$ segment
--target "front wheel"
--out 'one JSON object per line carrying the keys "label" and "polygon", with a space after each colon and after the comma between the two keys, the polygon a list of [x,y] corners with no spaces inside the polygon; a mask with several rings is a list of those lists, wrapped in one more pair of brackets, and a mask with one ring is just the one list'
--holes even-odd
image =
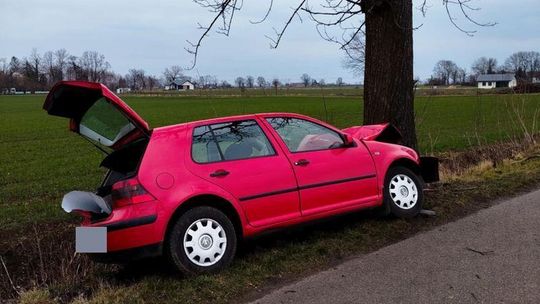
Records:
{"label": "front wheel", "polygon": [[227,216],[217,209],[205,206],[201,206],[189,210],[180,217],[174,225],[169,236],[168,245],[168,255],[175,266],[183,273],[187,275],[194,275],[204,273],[212,273],[220,271],[228,265],[234,257],[236,250],[237,240],[235,230],[233,224]]}
{"label": "front wheel", "polygon": [[386,175],[384,187],[384,204],[387,210],[396,217],[405,218],[410,218],[416,216],[422,210],[423,196],[423,184],[420,178],[412,171],[405,167],[397,166],[389,169]]}

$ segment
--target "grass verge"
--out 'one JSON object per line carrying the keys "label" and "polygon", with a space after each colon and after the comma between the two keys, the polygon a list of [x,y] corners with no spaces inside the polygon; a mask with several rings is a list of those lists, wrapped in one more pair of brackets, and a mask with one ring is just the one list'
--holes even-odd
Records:
{"label": "grass verge", "polygon": [[22,303],[65,303],[141,303],[146,302],[175,303],[179,301],[189,303],[224,303],[252,299],[275,287],[320,270],[326,269],[356,255],[367,253],[400,240],[490,206],[496,201],[536,187],[540,176],[540,147],[536,146],[514,154],[512,158],[495,161],[487,160],[460,170],[454,170],[455,174],[443,169],[444,181],[435,185],[426,194],[425,207],[437,211],[437,217],[418,217],[410,220],[384,219],[378,218],[370,211],[351,214],[324,222],[266,236],[244,244],[232,266],[220,274],[187,279],[181,277],[157,260],[125,266],[97,265],[88,261],[84,256],[72,255],[72,230],[63,223],[31,226],[26,230],[8,231],[0,235],[2,252],[0,252],[5,269],[0,269],[0,291],[3,299],[19,297]]}

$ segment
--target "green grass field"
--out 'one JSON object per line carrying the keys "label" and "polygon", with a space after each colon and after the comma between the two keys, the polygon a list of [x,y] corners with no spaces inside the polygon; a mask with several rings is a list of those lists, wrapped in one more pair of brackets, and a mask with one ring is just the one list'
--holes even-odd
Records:
{"label": "green grass field", "polygon": [[[0,96],[0,148],[2,159],[0,167],[0,256],[5,260],[16,285],[26,289],[32,286],[46,287],[26,295],[35,299],[29,303],[45,303],[51,297],[58,297],[63,304],[81,294],[97,303],[125,303],[161,301],[171,303],[184,299],[189,303],[228,302],[275,281],[282,282],[282,276],[288,279],[327,267],[341,258],[379,248],[419,231],[458,217],[486,205],[478,202],[518,191],[535,183],[539,176],[540,161],[533,157],[523,157],[528,161],[493,168],[469,181],[458,181],[447,184],[427,200],[427,206],[442,215],[433,220],[419,218],[409,221],[378,220],[368,214],[348,216],[345,220],[332,222],[329,226],[318,226],[303,232],[291,232],[249,243],[229,269],[219,275],[182,279],[169,271],[152,265],[124,269],[92,264],[83,256],[73,256],[73,229],[66,222],[74,223],[74,219],[63,212],[59,206],[62,195],[71,190],[94,190],[100,182],[104,172],[98,166],[102,156],[92,145],[67,130],[67,120],[48,116],[41,108],[44,96]],[[526,132],[538,134],[537,123],[540,113],[540,95],[485,95],[477,96],[418,97],[416,102],[419,143],[424,154],[464,150],[474,146],[518,138]],[[319,96],[224,96],[220,97],[174,96],[126,96],[125,100],[154,127],[211,117],[258,112],[283,111],[301,113],[322,119],[341,127],[362,124],[362,103],[360,97],[332,94],[324,99]],[[0,296],[17,296],[0,268]]]}
{"label": "green grass field", "polygon": [[[1,130],[0,147],[2,158],[0,165],[0,203],[4,209],[0,216],[0,227],[6,229],[36,221],[57,219],[66,217],[58,205],[63,194],[74,189],[94,189],[100,182],[103,172],[98,166],[102,156],[91,144],[68,131],[66,119],[48,116],[41,108],[45,96],[0,96],[0,126]],[[534,131],[540,105],[540,95],[495,95],[475,97],[454,96],[450,97],[418,97],[416,104],[419,142],[422,153],[430,153],[451,150],[462,150],[472,146],[512,138],[523,134],[522,127]],[[333,95],[325,98],[308,96],[240,97],[192,97],[126,96],[125,100],[154,127],[213,117],[250,113],[279,111],[296,112],[319,118],[340,127],[362,124],[362,103],[360,97],[346,97]]]}

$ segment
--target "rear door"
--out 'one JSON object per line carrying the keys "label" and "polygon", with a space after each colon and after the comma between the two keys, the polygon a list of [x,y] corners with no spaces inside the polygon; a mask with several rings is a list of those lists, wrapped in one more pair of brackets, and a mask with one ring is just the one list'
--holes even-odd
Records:
{"label": "rear door", "polygon": [[357,142],[352,146],[346,147],[339,131],[317,121],[299,117],[275,116],[268,116],[264,118],[280,140],[288,157],[293,165],[298,184],[300,194],[302,214],[308,215],[371,202],[377,199],[378,191],[375,166],[367,148],[361,142]]}
{"label": "rear door", "polygon": [[98,83],[75,81],[64,81],[56,84],[47,96],[43,107],[49,115],[64,117],[70,119],[70,130],[99,144],[116,150],[126,144],[142,137],[149,136],[150,132],[148,124],[132,109],[105,86]]}
{"label": "rear door", "polygon": [[296,181],[291,165],[286,157],[277,145],[275,139],[268,137],[260,126],[258,119],[254,117],[231,120],[212,124],[198,123],[191,127],[192,136],[191,153],[188,153],[187,165],[190,171],[204,179],[221,187],[233,195],[240,203],[251,225],[256,226],[265,226],[300,217],[300,207]]}

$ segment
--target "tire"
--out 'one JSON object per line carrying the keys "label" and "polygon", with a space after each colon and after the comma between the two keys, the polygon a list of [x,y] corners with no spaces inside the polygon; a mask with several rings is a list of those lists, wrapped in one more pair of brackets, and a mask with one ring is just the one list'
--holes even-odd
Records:
{"label": "tire", "polygon": [[201,206],[189,210],[177,219],[173,226],[168,238],[167,254],[172,263],[182,273],[189,276],[206,273],[214,273],[220,271],[230,264],[234,257],[237,245],[237,236],[233,225],[230,219],[223,213],[215,208],[205,206]]}
{"label": "tire", "polygon": [[417,216],[422,209],[423,198],[423,182],[413,171],[405,167],[400,166],[391,167],[387,172],[385,178],[383,199],[384,201],[383,208],[386,212],[400,218],[411,218]]}

